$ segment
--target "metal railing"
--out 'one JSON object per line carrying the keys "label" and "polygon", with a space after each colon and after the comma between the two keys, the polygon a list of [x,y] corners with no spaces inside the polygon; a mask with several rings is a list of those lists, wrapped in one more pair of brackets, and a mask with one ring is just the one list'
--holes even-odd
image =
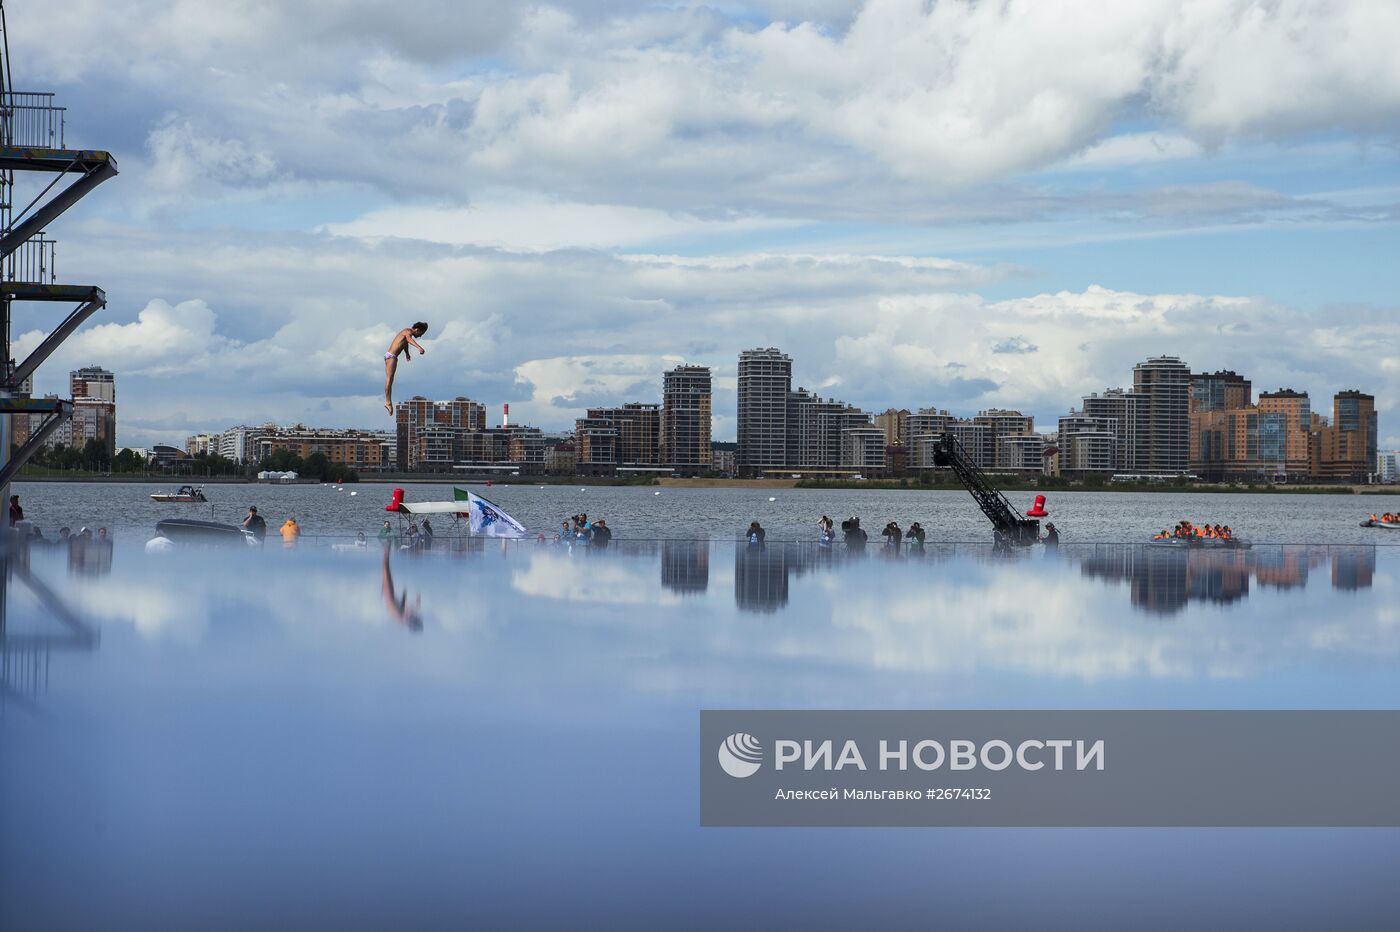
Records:
{"label": "metal railing", "polygon": [[56,241],[47,238],[41,233],[21,244],[15,251],[0,260],[0,274],[6,282],[34,284],[55,284],[57,280],[55,268],[56,252]]}
{"label": "metal railing", "polygon": [[2,92],[0,96],[0,144],[7,146],[65,149],[65,135],[66,108],[53,105],[54,94],[43,92]]}

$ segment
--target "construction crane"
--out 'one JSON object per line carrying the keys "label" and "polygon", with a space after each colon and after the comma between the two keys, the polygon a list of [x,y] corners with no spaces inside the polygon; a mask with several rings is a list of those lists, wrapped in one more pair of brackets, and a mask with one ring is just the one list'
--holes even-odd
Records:
{"label": "construction crane", "polygon": [[1029,546],[1039,540],[1039,521],[1021,516],[1002,493],[992,485],[976,462],[951,432],[944,432],[935,447],[935,465],[950,469],[973,497],[996,531],[1005,536],[1009,543],[1020,546]]}
{"label": "construction crane", "polygon": [[[0,0],[0,501],[9,496],[9,483],[23,464],[73,415],[72,399],[32,397],[32,377],[36,369],[95,312],[106,305],[106,295],[99,286],[59,284],[54,269],[55,244],[43,231],[100,183],[118,174],[115,159],[106,151],[69,149],[66,142],[65,109],[54,105],[53,94],[15,91],[4,2]],[[11,330],[13,305],[18,301],[76,306],[48,329],[48,335],[20,362],[12,357]],[[38,173],[42,185],[24,207],[16,211],[16,177],[28,177]]]}

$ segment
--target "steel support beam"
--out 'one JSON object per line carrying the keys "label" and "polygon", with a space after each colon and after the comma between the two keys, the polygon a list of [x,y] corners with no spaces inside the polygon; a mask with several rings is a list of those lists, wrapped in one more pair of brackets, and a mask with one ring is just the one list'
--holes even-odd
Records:
{"label": "steel support beam", "polygon": [[9,255],[30,238],[44,229],[100,183],[118,174],[113,161],[104,161],[85,171],[81,177],[38,208],[0,239],[0,258]]}
{"label": "steel support beam", "polygon": [[105,294],[99,289],[95,289],[97,296],[82,304],[72,312],[33,350],[25,360],[17,365],[11,378],[11,385],[19,385],[27,378],[79,327],[95,312],[105,306]]}
{"label": "steel support beam", "polygon": [[72,413],[72,402],[66,402],[45,420],[38,430],[31,435],[24,445],[18,448],[0,470],[0,494],[8,494],[9,484],[20,469]]}

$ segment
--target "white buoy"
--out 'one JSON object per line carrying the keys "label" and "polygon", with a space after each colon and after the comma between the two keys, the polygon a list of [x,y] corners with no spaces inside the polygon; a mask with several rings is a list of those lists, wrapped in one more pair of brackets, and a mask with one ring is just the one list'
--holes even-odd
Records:
{"label": "white buoy", "polygon": [[773,497],[769,497],[768,500],[770,502],[775,502],[777,498]]}
{"label": "white buoy", "polygon": [[359,493],[356,491],[351,491],[350,495],[352,496],[352,497],[357,495]]}
{"label": "white buoy", "polygon": [[657,491],[653,493],[655,496],[659,496],[661,493],[658,491]]}

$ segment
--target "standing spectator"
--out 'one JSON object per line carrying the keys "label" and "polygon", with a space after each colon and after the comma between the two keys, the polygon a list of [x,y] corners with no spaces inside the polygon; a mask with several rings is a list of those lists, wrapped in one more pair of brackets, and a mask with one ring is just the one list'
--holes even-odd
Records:
{"label": "standing spectator", "polygon": [[882,532],[884,539],[885,545],[898,548],[902,542],[903,536],[902,530],[895,521],[889,521]]}
{"label": "standing spectator", "polygon": [[246,530],[252,534],[257,543],[262,544],[266,534],[266,522],[258,513],[257,506],[250,506],[247,515],[241,525]]}
{"label": "standing spectator", "polygon": [[9,525],[12,529],[17,522],[24,519],[24,512],[20,504],[20,500],[18,495],[12,495],[10,499],[9,512]]}
{"label": "standing spectator", "polygon": [[425,517],[422,523],[422,545],[422,549],[427,550],[432,548],[434,536],[434,532],[429,520]]}
{"label": "standing spectator", "polygon": [[612,531],[608,528],[605,519],[599,519],[594,523],[592,545],[602,548],[606,548],[612,538]]}
{"label": "standing spectator", "polygon": [[911,524],[905,535],[906,539],[910,544],[910,546],[919,547],[924,546],[926,538],[926,533],[919,522],[916,521]]}
{"label": "standing spectator", "polygon": [[391,544],[395,535],[389,520],[385,520],[377,535],[378,539],[383,545],[387,546]]}
{"label": "standing spectator", "polygon": [[289,517],[284,523],[280,530],[281,535],[284,543],[284,549],[291,549],[295,547],[300,534],[300,530],[299,526],[293,517]]}
{"label": "standing spectator", "polygon": [[752,521],[745,534],[745,538],[750,545],[760,546],[764,544],[766,536],[766,530],[762,528],[758,521]]}

